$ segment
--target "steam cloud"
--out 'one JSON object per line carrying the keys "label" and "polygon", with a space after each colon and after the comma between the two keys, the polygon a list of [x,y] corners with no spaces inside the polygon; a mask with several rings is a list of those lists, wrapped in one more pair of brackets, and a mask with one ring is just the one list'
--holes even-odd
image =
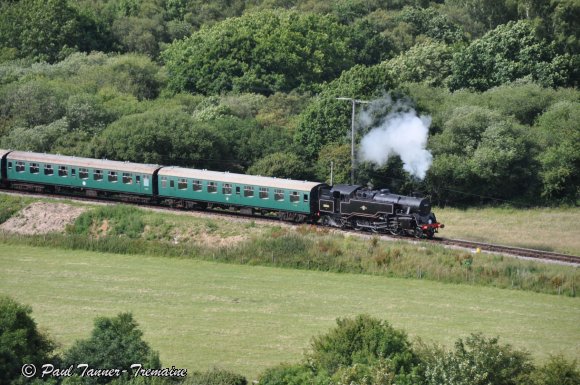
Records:
{"label": "steam cloud", "polygon": [[[431,117],[427,116],[418,116],[416,111],[403,102],[394,103],[388,98],[372,102],[368,109],[361,113],[360,120],[363,125],[373,127],[362,139],[359,152],[360,159],[373,162],[380,166],[384,165],[390,156],[398,154],[404,164],[403,169],[422,180],[432,163],[432,155],[426,148]],[[385,110],[392,111],[384,117]]]}

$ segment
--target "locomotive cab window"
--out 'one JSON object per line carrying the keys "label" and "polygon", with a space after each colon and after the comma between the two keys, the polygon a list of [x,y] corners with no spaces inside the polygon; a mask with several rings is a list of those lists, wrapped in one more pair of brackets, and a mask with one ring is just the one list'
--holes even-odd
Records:
{"label": "locomotive cab window", "polygon": [[254,197],[254,190],[253,186],[244,186],[244,197]]}
{"label": "locomotive cab window", "polygon": [[102,181],[103,177],[103,171],[101,170],[96,169],[95,171],[94,169],[93,179],[96,181]]}
{"label": "locomotive cab window", "polygon": [[299,193],[297,191],[293,191],[290,195],[290,202],[295,203],[300,201]]}
{"label": "locomotive cab window", "polygon": [[225,195],[231,195],[232,193],[232,185],[228,183],[224,183],[222,189],[222,193]]}
{"label": "locomotive cab window", "polygon": [[284,190],[278,189],[276,189],[274,195],[275,200],[278,201],[284,201],[285,197],[285,195]]}
{"label": "locomotive cab window", "polygon": [[217,182],[208,182],[207,191],[207,192],[212,193],[217,193]]}
{"label": "locomotive cab window", "polygon": [[16,172],[20,173],[25,172],[25,163],[21,161],[17,161],[16,164],[16,169],[15,167]]}
{"label": "locomotive cab window", "polygon": [[268,188],[262,187],[260,187],[259,192],[259,197],[262,199],[269,199],[269,192]]}
{"label": "locomotive cab window", "polygon": [[202,181],[200,180],[194,180],[192,186],[193,191],[202,191]]}
{"label": "locomotive cab window", "polygon": [[89,175],[89,170],[86,168],[79,168],[79,178],[84,180],[88,179]]}
{"label": "locomotive cab window", "polygon": [[118,177],[117,172],[113,171],[109,171],[108,176],[108,181],[112,183],[116,183],[118,181]]}
{"label": "locomotive cab window", "polygon": [[177,185],[179,190],[186,190],[187,188],[187,179],[183,178],[182,178],[178,180],[178,185]]}
{"label": "locomotive cab window", "polygon": [[44,174],[48,176],[52,175],[54,174],[54,170],[51,164],[45,164],[44,170]]}
{"label": "locomotive cab window", "polygon": [[12,169],[13,165],[12,167],[12,162],[8,162],[8,169]]}
{"label": "locomotive cab window", "polygon": [[309,196],[308,194],[304,194],[303,196],[303,200],[306,204],[309,200]]}
{"label": "locomotive cab window", "polygon": [[58,176],[59,175],[61,177],[67,177],[68,175],[68,170],[66,166],[59,166]]}
{"label": "locomotive cab window", "polygon": [[39,167],[38,163],[31,163],[30,166],[30,173],[33,174],[38,174],[39,172]]}
{"label": "locomotive cab window", "polygon": [[132,174],[128,173],[123,173],[123,177],[122,180],[124,184],[132,184],[133,182]]}

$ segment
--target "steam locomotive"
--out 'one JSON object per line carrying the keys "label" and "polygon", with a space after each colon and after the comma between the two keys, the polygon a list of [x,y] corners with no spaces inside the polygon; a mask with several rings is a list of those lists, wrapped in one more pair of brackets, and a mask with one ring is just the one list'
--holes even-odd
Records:
{"label": "steam locomotive", "polygon": [[343,228],[352,228],[358,230],[367,230],[378,233],[390,233],[394,235],[410,235],[420,238],[424,237],[433,238],[434,234],[445,225],[437,222],[435,215],[431,210],[430,202],[427,198],[405,196],[394,194],[387,189],[373,190],[356,185],[337,185],[320,189],[319,208],[320,223],[324,225]]}
{"label": "steam locomotive", "polygon": [[5,150],[0,150],[0,186],[12,189],[106,198],[125,202],[148,203],[188,209],[219,209],[239,211],[250,215],[276,215],[283,220],[296,222],[315,223],[327,226],[430,238],[444,225],[438,223],[427,199],[393,194],[386,190],[373,190],[356,185],[329,185],[322,183],[185,168],[46,154]]}

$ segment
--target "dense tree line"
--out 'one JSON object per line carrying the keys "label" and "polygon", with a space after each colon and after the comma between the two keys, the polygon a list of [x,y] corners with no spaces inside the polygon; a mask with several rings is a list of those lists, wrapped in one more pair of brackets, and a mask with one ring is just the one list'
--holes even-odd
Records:
{"label": "dense tree line", "polygon": [[[580,370],[576,361],[569,361],[561,356],[553,356],[543,366],[536,366],[528,353],[499,342],[499,338],[488,338],[478,333],[457,340],[453,348],[448,349],[418,341],[412,343],[404,331],[395,328],[387,322],[365,315],[360,315],[354,318],[337,319],[337,326],[326,333],[313,338],[309,349],[301,362],[294,364],[283,364],[267,369],[261,374],[259,383],[264,385],[341,384],[382,385],[400,384],[437,385],[571,385],[580,382]],[[30,307],[20,304],[9,297],[0,296],[0,378],[3,384],[16,385],[25,383],[59,385],[133,384],[138,385],[245,385],[249,383],[243,376],[221,369],[199,372],[188,371],[186,377],[180,376],[171,378],[131,376],[131,364],[140,363],[144,369],[163,369],[158,354],[143,339],[143,333],[130,313],[122,313],[114,317],[96,317],[90,337],[77,341],[60,355],[55,353],[56,343],[48,336],[39,332]],[[84,362],[91,369],[119,368],[128,371],[114,376],[79,376],[83,369],[76,366]],[[69,375],[41,376],[40,368],[47,363],[58,369],[75,368]],[[26,364],[34,364],[40,370],[35,374],[21,368]],[[22,375],[21,370],[32,375],[28,380]]]}
{"label": "dense tree line", "polygon": [[[436,0],[338,0],[331,2],[312,0],[226,0],[221,1],[148,0],[48,1],[22,0],[0,3],[0,146],[8,148],[207,168],[276,176],[328,180],[330,161],[335,162],[335,182],[348,182],[350,106],[336,97],[376,100],[387,97],[432,118],[428,146],[434,162],[423,181],[409,176],[396,156],[380,167],[367,162],[358,164],[357,183],[389,187],[404,193],[420,190],[442,204],[468,204],[505,201],[530,205],[580,202],[580,130],[578,117],[580,67],[579,0]],[[358,140],[371,128],[357,122]]]}

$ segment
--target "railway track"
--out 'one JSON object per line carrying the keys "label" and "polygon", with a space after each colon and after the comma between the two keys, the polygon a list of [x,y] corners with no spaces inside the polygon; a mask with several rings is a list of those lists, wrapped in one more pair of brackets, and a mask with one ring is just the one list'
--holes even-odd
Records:
{"label": "railway track", "polygon": [[[540,250],[493,244],[466,240],[442,238],[428,239],[420,239],[403,236],[386,235],[381,235],[381,238],[432,243],[460,247],[473,250],[479,249],[480,251],[504,254],[518,257],[522,257],[547,261],[560,262],[567,263],[580,266],[580,256],[571,255]],[[122,202],[126,204],[132,204],[149,209],[177,213],[190,213],[194,215],[199,215],[215,217],[220,217],[230,220],[233,216],[242,220],[256,220],[263,221],[267,223],[283,223],[289,225],[301,225],[290,222],[283,222],[276,217],[243,214],[243,213],[218,210],[203,210],[195,211],[150,204]],[[94,198],[71,195],[51,194],[40,194],[31,192],[0,189],[0,192],[13,195],[62,200],[71,199],[83,202],[101,204],[115,204],[120,202],[110,199]],[[370,237],[371,233],[354,230],[345,230],[349,233],[359,235],[364,234]]]}
{"label": "railway track", "polygon": [[472,249],[479,249],[482,251],[497,253],[542,260],[562,262],[578,265],[580,266],[580,256],[576,256],[572,255],[553,252],[541,250],[500,245],[465,240],[441,238],[433,241],[448,245],[457,246]]}

